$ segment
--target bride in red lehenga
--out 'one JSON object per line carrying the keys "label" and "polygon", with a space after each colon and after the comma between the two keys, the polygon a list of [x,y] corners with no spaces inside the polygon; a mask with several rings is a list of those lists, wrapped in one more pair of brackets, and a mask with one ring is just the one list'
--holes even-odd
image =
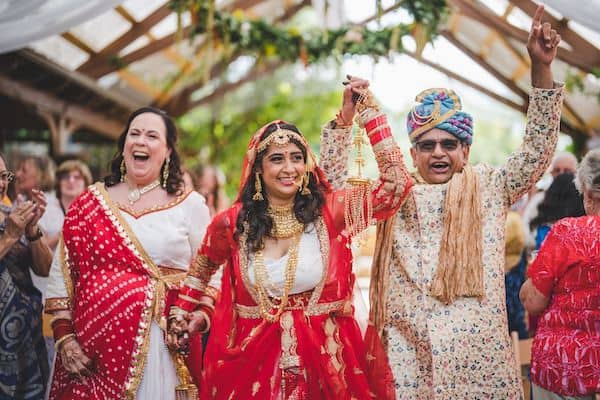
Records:
{"label": "bride in red lehenga", "polygon": [[[236,204],[215,217],[210,225],[195,262],[191,265],[178,299],[171,309],[169,343],[185,345],[188,331],[211,331],[205,355],[200,399],[394,399],[393,378],[379,340],[373,329],[367,329],[366,341],[362,338],[352,307],[354,280],[350,242],[352,235],[365,228],[372,218],[385,218],[395,213],[405,199],[412,184],[385,117],[378,109],[364,81],[354,79],[346,90],[345,99],[354,91],[362,93],[356,105],[359,122],[367,129],[381,177],[370,185],[332,192],[305,139],[294,125],[281,121],[273,121],[262,128],[251,138],[244,162],[241,188]],[[221,293],[215,308],[203,300],[206,286],[211,276],[224,263]],[[351,121],[352,116],[344,121],[340,113],[339,122]]]}

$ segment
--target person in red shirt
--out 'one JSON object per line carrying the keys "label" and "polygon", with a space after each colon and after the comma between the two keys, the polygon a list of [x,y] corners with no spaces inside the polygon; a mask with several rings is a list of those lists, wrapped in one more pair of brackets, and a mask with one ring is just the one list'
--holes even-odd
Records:
{"label": "person in red shirt", "polygon": [[536,400],[557,399],[593,399],[595,393],[600,392],[600,148],[589,152],[582,161],[575,178],[576,184],[583,196],[587,216],[563,219],[554,224],[527,273],[529,278],[521,288],[520,297],[528,312],[534,314],[542,313],[532,348],[531,375],[533,386],[533,396]]}

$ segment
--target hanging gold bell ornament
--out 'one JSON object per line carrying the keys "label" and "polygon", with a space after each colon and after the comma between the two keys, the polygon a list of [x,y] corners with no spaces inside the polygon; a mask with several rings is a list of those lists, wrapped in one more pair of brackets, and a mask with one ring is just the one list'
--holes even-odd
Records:
{"label": "hanging gold bell ornament", "polygon": [[199,396],[198,388],[196,386],[193,382],[188,369],[185,363],[184,356],[178,352],[173,355],[173,357],[176,363],[177,374],[181,383],[175,388],[175,400],[197,400]]}
{"label": "hanging gold bell ornament", "polygon": [[[363,153],[363,146],[367,144],[365,131],[358,122],[358,114],[353,121],[357,127],[352,143],[356,153],[354,161],[356,168],[356,175],[347,179],[348,188],[346,192],[345,201],[345,210],[344,210],[346,229],[352,238],[366,229],[371,224],[372,216],[371,181],[362,175],[366,162]],[[365,242],[365,238],[359,238],[359,246]],[[359,102],[363,99],[361,95]]]}

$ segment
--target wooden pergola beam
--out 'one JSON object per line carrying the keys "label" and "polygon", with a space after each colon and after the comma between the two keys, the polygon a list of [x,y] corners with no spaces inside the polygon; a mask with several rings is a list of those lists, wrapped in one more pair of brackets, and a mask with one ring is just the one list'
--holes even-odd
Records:
{"label": "wooden pergola beam", "polygon": [[96,51],[91,48],[90,46],[75,35],[69,32],[65,32],[60,35],[66,40],[83,51],[90,55],[92,55],[96,54]]}
{"label": "wooden pergola beam", "polygon": [[[497,30],[502,35],[511,37],[525,44],[527,43],[529,33],[508,23],[508,22],[495,14],[490,10],[480,4],[470,2],[463,0],[448,0],[449,3],[460,11],[460,13],[484,25]],[[589,60],[585,55],[573,52],[562,47],[557,48],[557,57],[571,65],[575,66],[586,72],[591,72],[594,67],[599,64],[594,64],[593,60]]]}
{"label": "wooden pergola beam", "polygon": [[[140,36],[144,35],[151,27],[155,25],[167,16],[173,11],[165,4],[141,22],[134,26],[120,38],[102,50],[94,60],[90,60],[83,65],[77,70],[95,78],[99,78],[110,73],[122,68],[127,65],[142,59],[167,48],[175,43],[179,37],[178,33],[176,32],[154,41],[139,49],[118,58],[118,62],[111,62],[111,57],[116,57],[118,52]],[[225,10],[246,9],[255,5],[261,0],[236,0],[225,8]],[[183,27],[181,35],[184,37],[190,34],[191,26]]]}
{"label": "wooden pergola beam", "polygon": [[476,62],[489,73],[501,82],[518,96],[527,101],[528,97],[527,93],[523,90],[513,81],[503,75],[484,59],[484,58],[477,54],[462,43],[449,31],[442,31],[440,34],[456,47]]}
{"label": "wooden pergola beam", "polygon": [[[560,20],[556,18],[545,10],[543,20],[551,23],[552,26],[559,27],[559,31],[561,38],[573,48],[573,52],[584,57],[592,63],[600,66],[600,50],[595,46],[570,28],[568,25],[568,20],[564,18]],[[531,0],[510,0],[510,2],[519,8],[530,17],[533,17],[538,5]]]}
{"label": "wooden pergola beam", "polygon": [[125,33],[88,60],[76,70],[93,77],[98,78],[116,69],[112,61],[112,57],[116,57],[121,50],[140,37],[144,35],[154,26],[164,19],[172,12],[167,3],[156,10],[143,20],[132,25],[129,31]]}
{"label": "wooden pergola beam", "polygon": [[211,94],[190,103],[190,109],[210,103],[223,97],[228,93],[237,89],[246,83],[259,79],[264,76],[273,72],[283,64],[280,60],[266,65],[255,65],[246,75],[235,82],[228,83],[220,86],[213,92]]}
{"label": "wooden pergola beam", "polygon": [[[202,87],[204,82],[200,80],[181,89],[167,100],[160,101],[160,106],[166,110],[172,115],[176,116],[181,115],[191,109],[191,103],[189,98],[192,93]],[[222,60],[211,67],[209,74],[209,79],[214,79],[222,74],[230,64],[242,55],[242,51],[238,50],[231,55],[229,59]],[[276,18],[272,23],[281,23],[287,21],[301,9],[311,3],[311,0],[304,0],[299,3],[292,6],[286,9],[283,14]],[[183,77],[181,73],[175,78],[180,79]],[[201,46],[205,45],[204,42]]]}
{"label": "wooden pergola beam", "polygon": [[3,74],[0,74],[0,93],[6,96],[31,106],[38,110],[55,113],[65,119],[89,128],[103,135],[114,139],[118,137],[123,128],[123,122],[114,120],[104,115],[88,109],[77,104],[67,102],[53,95],[44,92],[23,83],[18,82]]}
{"label": "wooden pergola beam", "polygon": [[[528,101],[523,104],[519,104],[505,97],[501,96],[485,87],[467,79],[462,75],[456,73],[438,64],[434,63],[419,56],[416,53],[404,50],[404,53],[409,56],[422,63],[474,89],[499,102],[511,108],[524,114],[527,114]],[[575,139],[589,136],[587,133],[575,127],[563,118],[561,118],[560,127],[560,131],[570,136]]]}
{"label": "wooden pergola beam", "polygon": [[438,64],[417,55],[416,53],[404,50],[404,53],[421,63],[426,65],[448,76],[453,79],[462,83],[511,108],[524,113],[527,109],[527,103],[523,104],[519,104],[511,100],[492,91],[487,88],[468,79],[463,76],[452,71]]}

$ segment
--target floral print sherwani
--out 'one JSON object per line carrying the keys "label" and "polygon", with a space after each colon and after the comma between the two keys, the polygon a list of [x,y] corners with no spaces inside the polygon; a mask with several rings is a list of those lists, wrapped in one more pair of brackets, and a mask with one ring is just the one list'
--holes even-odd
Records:
{"label": "floral print sherwani", "polygon": [[[563,93],[562,86],[554,89],[533,89],[527,115],[527,125],[523,145],[512,154],[503,166],[496,168],[481,164],[474,167],[479,178],[482,198],[483,244],[483,255],[485,295],[482,301],[472,298],[459,298],[450,305],[445,305],[430,295],[430,285],[437,269],[442,229],[443,207],[447,184],[416,184],[412,189],[413,201],[407,200],[394,218],[394,236],[389,273],[384,332],[389,360],[394,372],[397,398],[410,400],[490,399],[505,400],[523,398],[521,382],[516,370],[512,347],[507,328],[504,283],[504,238],[506,214],[510,205],[527,191],[541,176],[548,166],[557,142]],[[333,129],[331,124],[324,128],[327,133],[321,149],[321,165],[328,175],[329,180],[339,186],[343,185],[348,146],[347,133],[340,129]]]}

